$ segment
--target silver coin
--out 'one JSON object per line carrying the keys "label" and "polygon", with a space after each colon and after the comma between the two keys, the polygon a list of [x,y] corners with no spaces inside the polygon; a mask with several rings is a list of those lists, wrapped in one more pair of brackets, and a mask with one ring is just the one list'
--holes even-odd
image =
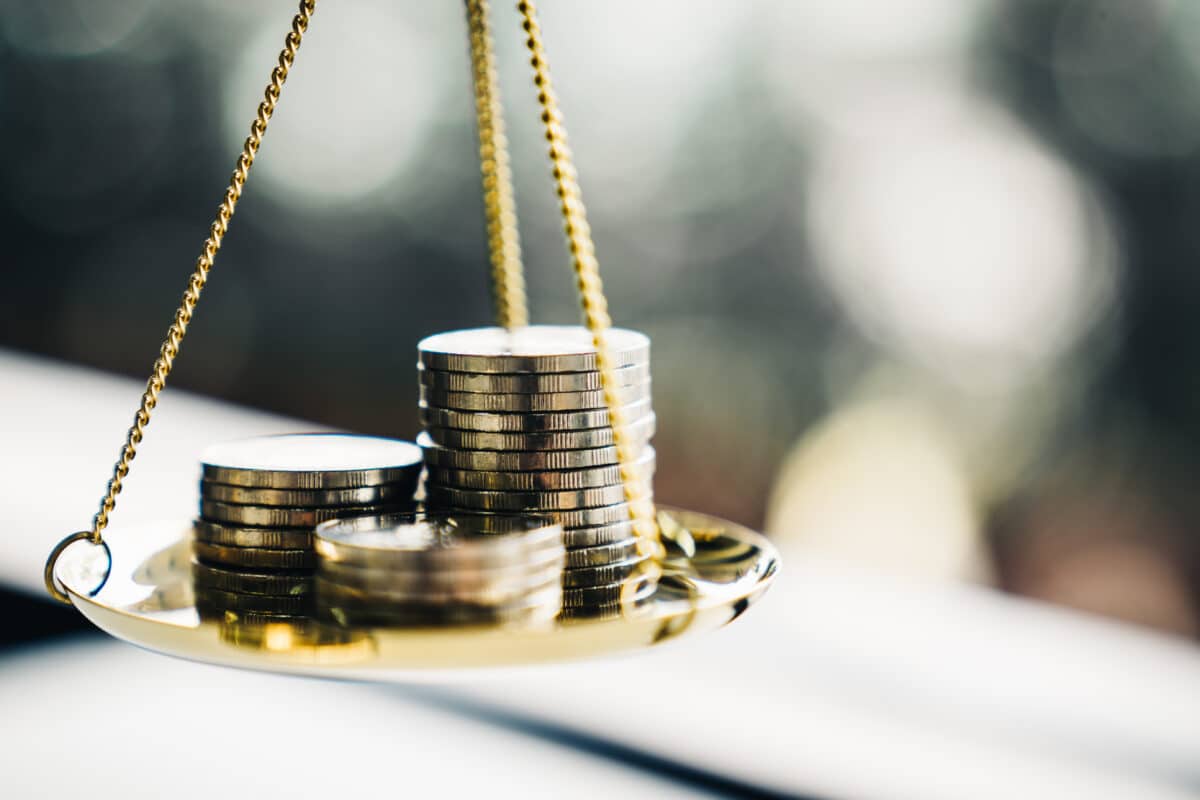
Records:
{"label": "silver coin", "polygon": [[261,548],[214,545],[199,541],[193,541],[192,545],[195,558],[206,563],[252,569],[258,568],[291,570],[310,569],[316,565],[316,555],[310,550],[265,549]]}
{"label": "silver coin", "polygon": [[[465,450],[532,451],[590,449],[612,445],[615,441],[613,428],[598,428],[589,430],[530,433],[499,433],[439,428],[429,428],[425,431],[435,443],[444,447]],[[655,433],[656,417],[652,414],[625,425],[625,434],[629,441],[643,446]]]}
{"label": "silver coin", "polygon": [[293,596],[307,594],[312,591],[312,572],[306,572],[298,574],[272,572],[268,573],[228,569],[214,566],[198,561],[192,560],[192,573],[196,586],[241,594],[251,594],[271,596]]}
{"label": "silver coin", "polygon": [[[603,390],[602,376],[597,372],[548,373],[526,373],[516,374],[448,372],[419,367],[418,378],[422,385],[438,391],[476,393],[550,393],[596,391]],[[613,370],[614,387],[626,388],[641,386],[651,378],[648,365],[640,365]]]}
{"label": "silver coin", "polygon": [[[616,448],[611,446],[588,449],[552,451],[507,451],[454,449],[437,445],[427,432],[423,432],[416,437],[424,452],[426,463],[431,466],[463,470],[507,472],[546,471],[584,469],[617,464],[619,459]],[[648,448],[648,444],[634,448],[634,458],[640,458]]]}
{"label": "silver coin", "polygon": [[281,550],[309,550],[312,546],[312,531],[307,529],[276,529],[236,527],[197,519],[194,524],[194,536],[197,541],[213,545]]}
{"label": "silver coin", "polygon": [[426,502],[436,506],[475,509],[490,511],[531,512],[535,513],[604,507],[625,501],[625,489],[622,485],[570,491],[510,492],[450,488],[426,484]]}
{"label": "silver coin", "polygon": [[383,484],[376,486],[314,490],[310,489],[277,489],[244,487],[201,481],[200,493],[203,498],[233,504],[247,504],[286,507],[317,507],[358,506],[388,503],[412,503],[419,479],[419,472],[414,472],[411,478],[402,483]]}
{"label": "silver coin", "polygon": [[382,504],[325,508],[288,508],[248,505],[237,505],[202,499],[200,503],[200,514],[206,520],[240,526],[278,528],[312,528],[323,522],[341,518],[377,514],[411,509],[413,503],[395,504]]}
{"label": "silver coin", "polygon": [[371,486],[406,482],[420,467],[420,451],[410,442],[376,437],[341,434],[312,433],[257,437],[214,445],[205,450],[201,458],[203,479],[216,483],[247,487],[287,489],[324,489]]}
{"label": "silver coin", "polygon": [[[485,328],[460,330],[429,336],[418,343],[419,360],[422,364],[439,369],[470,372],[543,373],[592,371],[598,369],[592,334],[585,327],[537,325],[510,331],[503,328]],[[644,363],[649,360],[650,339],[643,334],[622,328],[609,328],[604,335],[614,368]]]}
{"label": "silver coin", "polygon": [[583,588],[607,585],[624,581],[647,562],[648,557],[644,555],[635,555],[634,557],[618,562],[606,565],[580,567],[565,570],[562,574],[562,580],[564,588]]}
{"label": "silver coin", "polygon": [[365,601],[357,598],[348,598],[333,594],[317,594],[317,609],[320,616],[343,626],[367,625],[390,626],[423,626],[438,627],[449,625],[549,624],[553,621],[561,608],[561,585],[555,582],[537,593],[531,594],[510,603],[486,605],[457,603],[453,604],[434,604],[414,602],[389,602],[374,598]]}
{"label": "silver coin", "polygon": [[[428,466],[426,473],[428,483],[455,488],[501,491],[561,491],[603,487],[621,483],[620,469],[615,465],[587,469],[556,471],[505,472],[489,471],[459,470]],[[643,454],[633,466],[636,473],[642,481],[648,483],[653,475],[655,464],[655,453],[652,447],[646,447]]]}
{"label": "silver coin", "polygon": [[[603,391],[588,391],[545,393],[490,393],[445,391],[429,388],[423,384],[419,384],[419,398],[422,403],[435,407],[465,411],[537,413],[604,409],[607,405]],[[649,401],[651,396],[651,383],[647,381],[639,385],[625,388],[618,388],[617,397],[624,406]]]}
{"label": "silver coin", "polygon": [[595,606],[634,603],[644,600],[653,594],[657,588],[658,572],[652,569],[643,569],[641,573],[637,573],[623,581],[607,585],[582,588],[569,588],[563,590],[562,601],[563,608],[576,608],[584,606]]}
{"label": "silver coin", "polygon": [[565,528],[562,537],[563,543],[569,552],[579,548],[586,548],[606,545],[627,540],[635,535],[631,521],[620,522],[582,527]]}
{"label": "silver coin", "polygon": [[565,569],[570,570],[586,567],[596,567],[617,564],[643,555],[645,549],[640,539],[632,537],[612,543],[588,547],[575,548],[565,552]]}
{"label": "silver coin", "polygon": [[[626,502],[606,507],[557,511],[538,512],[540,515],[555,521],[564,529],[563,537],[567,538],[567,528],[593,527],[631,521],[629,506]],[[514,512],[496,512],[471,509],[472,513],[510,515]]]}
{"label": "silver coin", "polygon": [[321,562],[316,575],[326,581],[354,590],[370,593],[401,593],[452,595],[469,602],[477,592],[499,592],[522,593],[543,585],[562,573],[564,566],[564,553],[561,549],[556,553],[543,554],[535,560],[522,560],[507,565],[476,569],[400,570],[382,567],[365,567],[337,562]]}
{"label": "silver coin", "polygon": [[559,557],[563,548],[561,527],[548,517],[504,515],[453,512],[447,513],[402,514],[362,517],[323,524],[315,532],[314,547],[325,565],[329,562],[402,571],[477,570],[508,567],[514,564],[536,563],[541,559]]}
{"label": "silver coin", "polygon": [[536,576],[536,581],[531,579],[508,585],[494,585],[479,587],[444,588],[399,586],[385,588],[373,586],[367,590],[332,580],[327,573],[320,573],[315,580],[316,593],[323,601],[392,604],[416,604],[426,606],[472,605],[477,606],[501,606],[515,603],[532,594],[536,595],[560,582],[561,570],[555,570]]}
{"label": "silver coin", "polygon": [[[421,405],[419,409],[422,426],[502,433],[524,433],[579,430],[608,427],[610,423],[608,410],[603,408],[570,412],[524,413],[495,413],[462,411]],[[651,406],[649,400],[623,406],[626,422],[632,422],[650,414]]]}

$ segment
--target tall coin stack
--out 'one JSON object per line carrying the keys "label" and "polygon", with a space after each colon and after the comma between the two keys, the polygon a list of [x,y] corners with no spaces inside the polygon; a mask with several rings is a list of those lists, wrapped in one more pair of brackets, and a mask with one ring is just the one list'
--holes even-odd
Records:
{"label": "tall coin stack", "polygon": [[[462,330],[428,337],[419,343],[420,412],[424,431],[418,438],[426,464],[425,495],[427,508],[509,514],[525,512],[548,516],[561,524],[566,552],[562,599],[565,616],[603,614],[652,594],[656,581],[644,547],[633,531],[590,333],[580,326],[531,326],[510,332],[500,328]],[[656,424],[650,401],[649,338],[639,332],[610,328],[607,339],[640,475],[649,491],[656,456],[649,442]]]}
{"label": "tall coin stack", "polygon": [[199,519],[194,523],[193,573],[197,607],[205,616],[273,619],[307,616],[313,612],[314,527],[324,521],[350,516],[412,510],[420,475],[421,451],[412,443],[383,438],[338,434],[299,434],[259,437],[216,445],[203,452]]}
{"label": "tall coin stack", "polygon": [[559,611],[562,591],[560,580],[565,559],[560,526],[545,518],[457,514],[387,515],[339,520],[319,525],[314,536],[318,559],[316,593],[319,615],[343,625],[435,626],[457,624],[529,624],[553,622]]}

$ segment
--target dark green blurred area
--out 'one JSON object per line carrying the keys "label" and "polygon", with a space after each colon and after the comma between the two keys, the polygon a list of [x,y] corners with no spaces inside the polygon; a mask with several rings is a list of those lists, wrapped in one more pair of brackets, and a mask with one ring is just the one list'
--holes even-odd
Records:
{"label": "dark green blurred area", "polygon": [[[615,321],[652,335],[660,499],[762,526],[788,544],[890,570],[953,579],[993,581],[1011,590],[1194,636],[1200,628],[1200,509],[1195,501],[1200,385],[1189,370],[1200,346],[1197,199],[1200,188],[1200,10],[1185,3],[910,0],[898,3],[635,4],[548,3],[542,17]],[[465,28],[459,3],[377,2],[320,6],[201,304],[171,385],[352,430],[409,437],[416,432],[414,343],[427,334],[491,321]],[[0,345],[144,378],[184,287],[292,11],[292,2],[204,4],[5,0],[0,9],[0,202],[4,202]],[[578,314],[515,12],[494,11],[534,320],[572,322]]]}

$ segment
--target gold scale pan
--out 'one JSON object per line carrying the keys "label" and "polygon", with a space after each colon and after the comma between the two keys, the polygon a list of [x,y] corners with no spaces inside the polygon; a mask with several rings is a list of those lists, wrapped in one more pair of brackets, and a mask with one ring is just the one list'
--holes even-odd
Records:
{"label": "gold scale pan", "polygon": [[[160,353],[91,528],[68,535],[50,552],[45,571],[46,590],[112,635],[156,652],[212,664],[321,677],[397,681],[448,677],[458,671],[577,659],[648,648],[663,642],[712,630],[737,618],[770,586],[779,569],[778,553],[763,536],[739,525],[693,511],[653,506],[635,468],[636,452],[630,445],[606,334],[611,325],[581,194],[552,84],[534,2],[518,2],[586,328],[591,334],[626,496],[637,535],[655,545],[658,582],[653,594],[606,617],[534,625],[506,624],[409,627],[337,624],[313,619],[259,623],[231,615],[217,620],[198,613],[191,581],[189,532],[170,522],[130,529],[112,549],[102,535],[174,361],[315,8],[317,0],[301,0],[214,221]],[[498,325],[511,330],[527,325],[526,299],[487,0],[466,0],[492,281]]]}

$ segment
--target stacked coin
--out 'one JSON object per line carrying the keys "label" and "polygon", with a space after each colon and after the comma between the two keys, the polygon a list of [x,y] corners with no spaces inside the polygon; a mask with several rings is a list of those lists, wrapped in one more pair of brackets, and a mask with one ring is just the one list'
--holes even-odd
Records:
{"label": "stacked coin", "polygon": [[413,443],[381,438],[339,434],[301,434],[259,437],[216,445],[203,452],[200,488],[200,515],[194,524],[193,573],[197,604],[202,613],[220,616],[232,613],[242,618],[300,617],[312,613],[314,554],[313,531],[318,523],[347,516],[412,510],[421,468],[421,452]]}
{"label": "stacked coin", "polygon": [[342,625],[370,625],[528,624],[553,622],[559,610],[562,594],[560,581],[565,560],[561,527],[547,518],[454,514],[391,514],[334,521],[318,526],[314,537],[317,558],[316,595],[320,615]]}
{"label": "stacked coin", "polygon": [[[420,414],[425,431],[417,438],[426,458],[425,497],[427,508],[502,513],[525,512],[549,516],[563,526],[567,568],[563,573],[564,615],[577,615],[586,609],[600,613],[652,593],[655,585],[646,551],[633,532],[590,332],[581,327],[533,326],[510,332],[500,328],[464,330],[430,336],[419,343]],[[611,329],[606,336],[640,476],[649,491],[656,456],[649,444],[656,423],[650,401],[649,338],[632,330]]]}

